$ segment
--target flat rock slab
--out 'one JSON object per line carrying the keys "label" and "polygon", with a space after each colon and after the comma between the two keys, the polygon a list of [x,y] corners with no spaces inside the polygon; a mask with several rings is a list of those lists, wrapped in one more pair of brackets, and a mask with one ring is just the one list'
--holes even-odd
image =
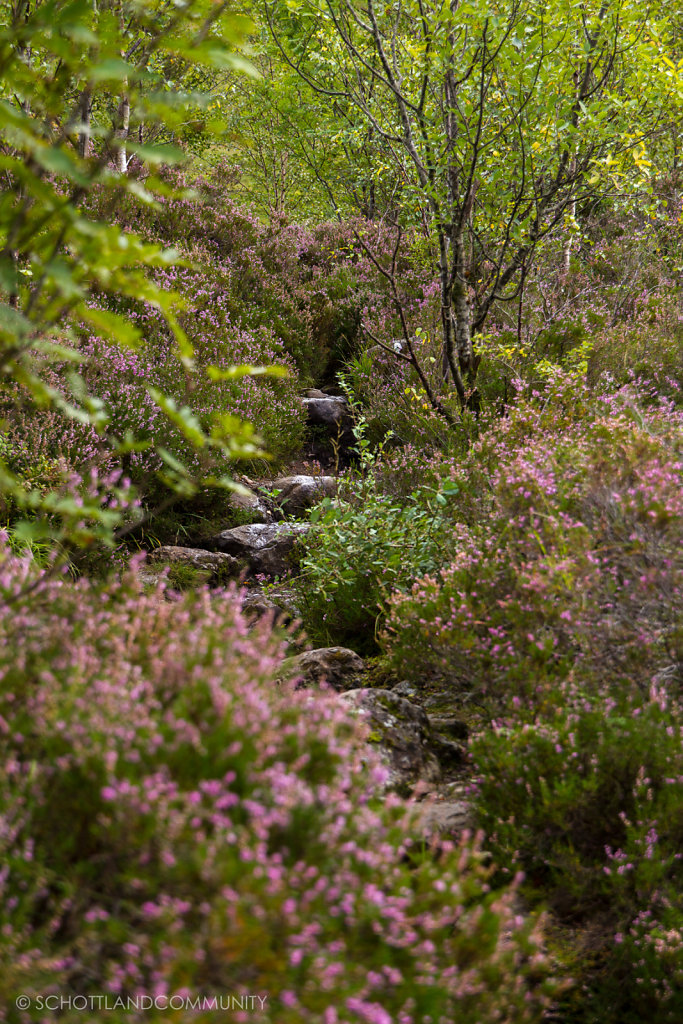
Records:
{"label": "flat rock slab", "polygon": [[309,524],[287,523],[271,523],[269,524],[250,524],[226,530],[204,542],[208,550],[227,554],[238,560],[253,573],[279,577],[293,567],[293,553],[296,542],[310,529]]}
{"label": "flat rock slab", "polygon": [[337,492],[337,481],[335,477],[329,476],[315,476],[299,474],[280,478],[274,481],[273,487],[280,490],[276,500],[284,512],[290,515],[300,515],[318,503],[325,497],[333,497]]}
{"label": "flat rock slab", "polygon": [[273,625],[287,626],[292,622],[293,616],[283,607],[260,592],[246,595],[242,604],[242,610],[251,623],[267,617],[272,621]]}
{"label": "flat rock slab", "polygon": [[426,804],[420,808],[418,820],[420,832],[426,836],[438,834],[458,837],[464,830],[473,828],[474,818],[471,805],[465,801],[459,800],[448,800]]}
{"label": "flat rock slab", "polygon": [[404,680],[392,687],[392,692],[396,695],[415,702],[420,702],[422,695],[420,688],[414,684]]}
{"label": "flat rock slab", "polygon": [[302,686],[318,685],[324,681],[339,692],[352,689],[357,690],[360,679],[366,668],[365,661],[352,650],[342,647],[330,647],[307,651],[285,660],[282,666],[283,678],[301,677]]}
{"label": "flat rock slab", "polygon": [[439,764],[430,746],[431,732],[427,716],[421,708],[389,690],[369,688],[351,690],[340,698],[365,719],[370,729],[370,742],[377,745],[381,757],[389,772],[388,787],[404,795],[409,795],[418,783],[434,784],[440,779],[441,773]]}
{"label": "flat rock slab", "polygon": [[321,426],[333,431],[344,428],[350,425],[351,419],[348,401],[344,397],[323,395],[319,397],[306,397],[302,399],[303,404],[306,411],[308,424],[315,426]]}
{"label": "flat rock slab", "polygon": [[[145,590],[152,589],[156,589],[161,582],[165,579],[165,565],[150,565],[148,562],[138,569],[136,574],[139,585]],[[167,593],[163,596],[167,599]]]}
{"label": "flat rock slab", "polygon": [[452,694],[445,690],[440,691],[424,692],[420,699],[420,703],[425,709],[430,718],[458,718],[462,708],[461,702]]}
{"label": "flat rock slab", "polygon": [[240,571],[240,566],[238,560],[228,554],[217,552],[211,552],[203,549],[189,548],[171,545],[165,545],[154,549],[149,555],[150,562],[159,563],[184,565],[202,572],[208,573],[213,577],[219,576],[228,578],[237,577]]}

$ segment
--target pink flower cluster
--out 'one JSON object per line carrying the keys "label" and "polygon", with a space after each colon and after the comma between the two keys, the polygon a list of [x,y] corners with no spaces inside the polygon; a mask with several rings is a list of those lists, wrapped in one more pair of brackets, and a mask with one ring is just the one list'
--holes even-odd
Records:
{"label": "pink flower cluster", "polygon": [[546,995],[541,979],[548,973],[536,925],[516,918],[515,891],[491,892],[483,859],[474,846],[427,848],[412,836],[412,811],[397,799],[376,797],[384,772],[336,697],[275,683],[284,647],[265,623],[250,630],[235,589],[218,596],[205,591],[168,601],[161,590],[142,595],[133,569],[120,584],[75,583],[38,573],[30,559],[10,556],[3,543],[0,566],[0,743],[3,783],[0,789],[0,1006],[12,1006],[17,992],[138,994],[255,992],[269,995],[261,1019],[273,1023],[329,1020],[349,1024],[371,1021],[453,1021],[538,1020]]}

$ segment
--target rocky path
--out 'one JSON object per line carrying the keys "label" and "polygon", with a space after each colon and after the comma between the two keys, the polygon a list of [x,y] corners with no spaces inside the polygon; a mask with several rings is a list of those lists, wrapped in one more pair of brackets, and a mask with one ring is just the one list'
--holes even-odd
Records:
{"label": "rocky path", "polygon": [[[419,828],[425,836],[436,833],[456,836],[473,824],[465,794],[467,782],[467,727],[461,720],[429,705],[429,698],[403,682],[391,690],[369,686],[367,665],[356,652],[339,646],[294,652],[283,664],[282,677],[298,679],[298,685],[314,688],[324,684],[333,688],[352,711],[368,724],[368,742],[377,749],[388,770],[387,788],[420,801]],[[154,549],[143,571],[143,582],[152,582],[171,568],[180,566],[193,571],[198,582],[216,586],[238,579],[248,585],[243,607],[257,618],[266,613],[284,624],[297,618],[296,602],[286,584],[273,587],[272,582],[292,574],[295,544],[312,527],[299,519],[323,498],[337,494],[338,476],[297,473],[270,481],[229,497],[233,519],[236,510],[250,522],[227,528],[197,542],[197,546],[164,546]],[[317,429],[316,451],[320,454],[333,450],[338,468],[353,441],[350,411],[344,398],[310,390],[301,398],[307,410],[309,424]]]}

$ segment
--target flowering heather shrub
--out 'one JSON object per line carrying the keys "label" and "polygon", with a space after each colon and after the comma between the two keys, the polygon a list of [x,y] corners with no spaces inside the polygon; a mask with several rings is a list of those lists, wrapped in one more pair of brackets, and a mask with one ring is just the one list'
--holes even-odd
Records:
{"label": "flowering heather shrub", "polygon": [[[678,255],[681,246],[680,195],[669,195],[668,209],[662,204],[655,218],[650,211],[606,211],[582,220],[582,236],[574,242],[568,274],[562,265],[567,233],[563,230],[547,237],[536,253],[534,272],[526,280],[521,307],[516,303],[495,303],[478,342],[483,358],[478,384],[483,404],[507,404],[514,396],[514,378],[522,379],[531,388],[541,386],[547,366],[567,366],[578,346],[590,347],[589,378],[594,384],[607,372],[619,387],[638,377],[656,386],[658,393],[680,402],[683,391],[683,310],[680,305]],[[662,183],[662,195],[670,191],[670,184]]]}
{"label": "flowering heather shrub", "polygon": [[603,372],[610,372],[616,381],[625,382],[635,378],[647,380],[659,395],[665,395],[679,404],[683,401],[683,316],[679,296],[672,292],[654,299],[644,294],[635,309],[634,321],[600,332],[594,340],[592,354],[589,365],[590,378],[596,381]]}
{"label": "flowering heather shrub", "polygon": [[576,925],[592,917],[600,920],[600,940],[593,936],[586,1016],[581,1019],[633,1024],[642,1019],[676,1024],[683,1014],[680,975],[683,946],[683,861],[683,722],[679,699],[671,699],[655,687],[646,695],[613,686],[604,693],[590,693],[582,680],[569,679],[548,695],[539,712],[519,700],[507,715],[478,737],[472,750],[478,774],[473,789],[482,823],[499,864],[514,856],[528,874],[527,893],[548,902],[559,917]]}
{"label": "flowering heather shrub", "polygon": [[[538,1021],[544,1003],[547,966],[534,925],[515,916],[515,886],[494,893],[481,857],[473,847],[425,849],[411,838],[411,811],[396,798],[371,798],[384,772],[335,697],[274,684],[284,646],[263,623],[249,633],[235,590],[213,598],[205,591],[167,602],[160,591],[140,595],[133,575],[104,587],[41,576],[29,559],[13,558],[3,543],[0,678],[0,962],[0,1019],[20,1022],[31,1018],[13,1006],[17,993],[69,996],[94,993],[115,997],[258,994],[267,998],[259,1019],[279,1024],[375,1024],[432,1022]],[[146,1020],[146,1011],[107,1012],[113,1022]],[[74,1022],[80,1014],[66,1010],[58,1019]],[[250,1013],[234,1010],[235,1021],[248,1021]],[[208,1011],[193,1019],[219,1019]]]}
{"label": "flowering heather shrub", "polygon": [[[422,487],[429,487],[436,491],[442,484],[441,472],[444,461],[443,452],[437,449],[433,450],[412,444],[407,444],[397,448],[384,451],[375,466],[374,476],[379,488],[382,492],[395,496],[405,496]],[[454,491],[457,485],[453,485]]]}
{"label": "flowering heather shrub", "polygon": [[[297,396],[297,379],[293,361],[265,328],[255,334],[232,327],[219,295],[211,305],[206,301],[210,291],[199,274],[174,270],[163,275],[163,286],[193,292],[196,308],[186,330],[195,348],[196,372],[179,378],[177,360],[171,357],[169,338],[164,335],[155,310],[150,308],[136,314],[136,325],[142,328],[146,339],[144,347],[136,352],[119,350],[96,338],[88,338],[82,346],[89,359],[87,374],[89,386],[104,402],[112,417],[111,432],[121,438],[130,430],[137,437],[165,447],[195,472],[199,469],[200,453],[192,450],[178,429],[163,415],[148,393],[148,385],[160,388],[180,405],[188,404],[208,431],[212,422],[224,415],[233,416],[256,425],[268,451],[277,462],[296,454],[302,439],[304,412]],[[210,365],[221,371],[240,364],[260,366],[277,364],[289,370],[289,377],[244,377],[233,380],[211,380],[205,370]],[[158,454],[151,448],[130,454],[130,469],[132,474],[143,478],[161,465]],[[229,471],[229,457],[215,467],[219,473]]]}
{"label": "flowering heather shrub", "polygon": [[32,539],[37,542],[49,533],[57,543],[65,543],[68,548],[82,544],[90,546],[95,538],[111,545],[111,531],[121,517],[128,520],[137,515],[140,502],[127,477],[101,438],[90,425],[68,417],[55,409],[32,408],[24,403],[25,396],[20,386],[5,389],[0,411],[8,413],[0,439],[0,457],[16,478],[27,496],[26,503],[21,505],[15,497],[4,495],[0,497],[0,513],[7,524],[35,509],[36,499],[41,503],[40,519],[32,519]]}
{"label": "flowering heather shrub", "polygon": [[[45,490],[55,486],[55,478],[74,473],[86,477],[95,466],[100,473],[113,471],[120,462],[110,443],[133,437],[137,445],[125,455],[125,469],[133,481],[148,495],[154,473],[164,466],[156,448],[163,447],[195,474],[200,473],[203,453],[194,448],[151,398],[149,388],[156,387],[174,399],[179,406],[189,405],[207,431],[225,415],[255,424],[267,450],[277,463],[295,455],[301,445],[304,412],[297,395],[297,378],[293,361],[266,328],[254,333],[232,328],[220,296],[211,307],[207,299],[211,290],[202,283],[201,275],[188,271],[173,270],[163,275],[162,285],[170,289],[183,287],[194,294],[197,305],[188,334],[195,345],[196,371],[184,375],[171,351],[171,339],[159,311],[150,307],[129,311],[129,316],[142,331],[146,342],[137,350],[127,349],[91,335],[82,339],[79,346],[86,360],[82,372],[90,393],[100,400],[110,417],[106,438],[97,434],[94,428],[53,410],[23,409],[18,388],[8,390],[0,408],[5,413],[11,462],[27,481]],[[265,376],[210,380],[205,370],[208,365],[225,372],[233,364],[285,366],[289,377]],[[213,459],[213,472],[219,475],[234,469],[229,451]],[[48,382],[67,397],[71,393],[65,376],[51,369]]]}
{"label": "flowering heather shrub", "polygon": [[449,566],[415,584],[411,594],[394,595],[385,641],[393,664],[419,681],[426,670],[461,693],[475,691],[491,707],[495,725],[479,734],[470,749],[478,776],[472,793],[497,862],[505,865],[518,858],[528,877],[527,892],[549,903],[561,918],[575,922],[599,916],[604,942],[598,949],[600,971],[588,978],[587,1014],[579,1019],[615,1022],[681,1020],[683,1005],[670,971],[680,956],[683,819],[683,726],[680,703],[683,670],[683,499],[682,414],[671,404],[631,388],[593,393],[574,377],[558,374],[538,401],[524,401],[477,443],[465,464],[448,472],[460,488],[452,503],[456,556]]}
{"label": "flowering heather shrub", "polygon": [[[264,328],[271,332],[294,362],[303,380],[312,383],[331,376],[357,345],[361,310],[381,308],[384,293],[376,270],[363,254],[353,235],[353,225],[331,222],[311,228],[279,221],[264,225],[252,214],[235,206],[221,179],[222,167],[216,168],[211,178],[192,182],[197,194],[192,198],[170,198],[154,211],[130,199],[115,212],[118,221],[146,234],[151,239],[178,246],[184,255],[202,267],[203,285],[215,300],[229,308],[232,327],[257,334]],[[170,173],[177,187],[188,183],[175,170]]]}
{"label": "flowering heather shrub", "polygon": [[645,892],[653,894],[682,876],[680,847],[683,827],[683,722],[678,704],[653,688],[652,694],[618,693],[589,694],[581,681],[571,679],[559,684],[536,714],[517,699],[508,714],[479,736],[474,745],[479,775],[474,785],[491,842],[500,850],[516,851],[534,886],[549,896],[560,914],[577,920],[599,909],[617,916],[630,914]]}
{"label": "flowering heather shrub", "polygon": [[420,680],[426,670],[460,688],[486,690],[496,701],[523,691],[528,695],[547,678],[553,683],[579,661],[589,675],[602,681],[625,676],[646,693],[652,680],[674,679],[680,671],[682,634],[679,611],[683,589],[683,459],[680,452],[681,414],[668,405],[644,410],[632,390],[595,395],[572,379],[559,376],[542,403],[524,402],[475,444],[468,459],[448,471],[460,492],[453,502],[455,559],[439,572],[416,583],[411,593],[393,597],[385,644],[392,661]]}
{"label": "flowering heather shrub", "polygon": [[[7,448],[6,456],[12,469],[22,477],[27,485],[48,489],[58,483],[67,469],[83,469],[92,465],[112,470],[114,463],[102,439],[91,425],[68,417],[57,409],[37,408],[20,384],[4,385],[0,397],[0,411]],[[42,375],[49,386],[61,390],[64,383],[56,371],[49,370]]]}

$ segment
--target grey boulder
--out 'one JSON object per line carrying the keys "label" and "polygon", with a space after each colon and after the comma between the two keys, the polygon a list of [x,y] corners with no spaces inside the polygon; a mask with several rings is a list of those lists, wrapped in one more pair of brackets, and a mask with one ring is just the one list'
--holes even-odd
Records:
{"label": "grey boulder", "polygon": [[300,676],[302,686],[318,685],[324,681],[339,692],[357,688],[361,677],[366,668],[365,663],[361,657],[352,650],[342,647],[331,647],[307,651],[285,660],[282,666],[282,677],[291,679]]}
{"label": "grey boulder", "polygon": [[349,404],[345,397],[337,396],[330,396],[319,392],[317,397],[306,397],[302,400],[307,416],[307,420],[310,425],[324,427],[330,431],[335,432],[341,431],[350,426],[351,420]]}
{"label": "grey boulder", "polygon": [[299,515],[315,505],[325,497],[333,497],[337,491],[337,480],[331,476],[315,476],[299,474],[280,478],[274,481],[273,487],[279,490],[276,500],[284,512],[290,515]]}
{"label": "grey boulder", "polygon": [[277,523],[268,524],[250,524],[226,530],[205,542],[207,549],[230,555],[238,560],[253,573],[279,577],[293,567],[295,543],[309,530],[309,524]]}
{"label": "grey boulder", "polygon": [[259,496],[249,489],[244,492],[230,492],[228,498],[228,503],[231,508],[240,514],[240,518],[248,518],[253,523],[268,523],[272,521],[272,515],[263,501]]}
{"label": "grey boulder", "polygon": [[457,837],[466,829],[471,829],[474,824],[474,817],[471,805],[467,802],[462,800],[443,800],[443,801],[426,803],[420,807],[417,821],[419,830],[423,835],[428,836],[436,834],[448,835],[452,837]]}
{"label": "grey boulder", "polygon": [[245,595],[242,604],[242,609],[249,622],[253,623],[267,617],[274,625],[287,626],[292,622],[292,616],[289,611],[260,592]]}
{"label": "grey boulder", "polygon": [[149,555],[149,561],[155,563],[161,562],[167,564],[180,564],[208,574],[214,577],[218,575],[227,577],[238,576],[240,568],[238,561],[228,554],[200,549],[169,545],[163,545],[153,550]]}
{"label": "grey boulder", "polygon": [[431,734],[428,718],[422,709],[389,690],[365,688],[350,691],[340,696],[353,711],[367,721],[370,731],[370,742],[377,745],[381,758],[389,772],[387,787],[408,796],[419,783],[434,784],[440,779],[440,766],[430,746]]}

